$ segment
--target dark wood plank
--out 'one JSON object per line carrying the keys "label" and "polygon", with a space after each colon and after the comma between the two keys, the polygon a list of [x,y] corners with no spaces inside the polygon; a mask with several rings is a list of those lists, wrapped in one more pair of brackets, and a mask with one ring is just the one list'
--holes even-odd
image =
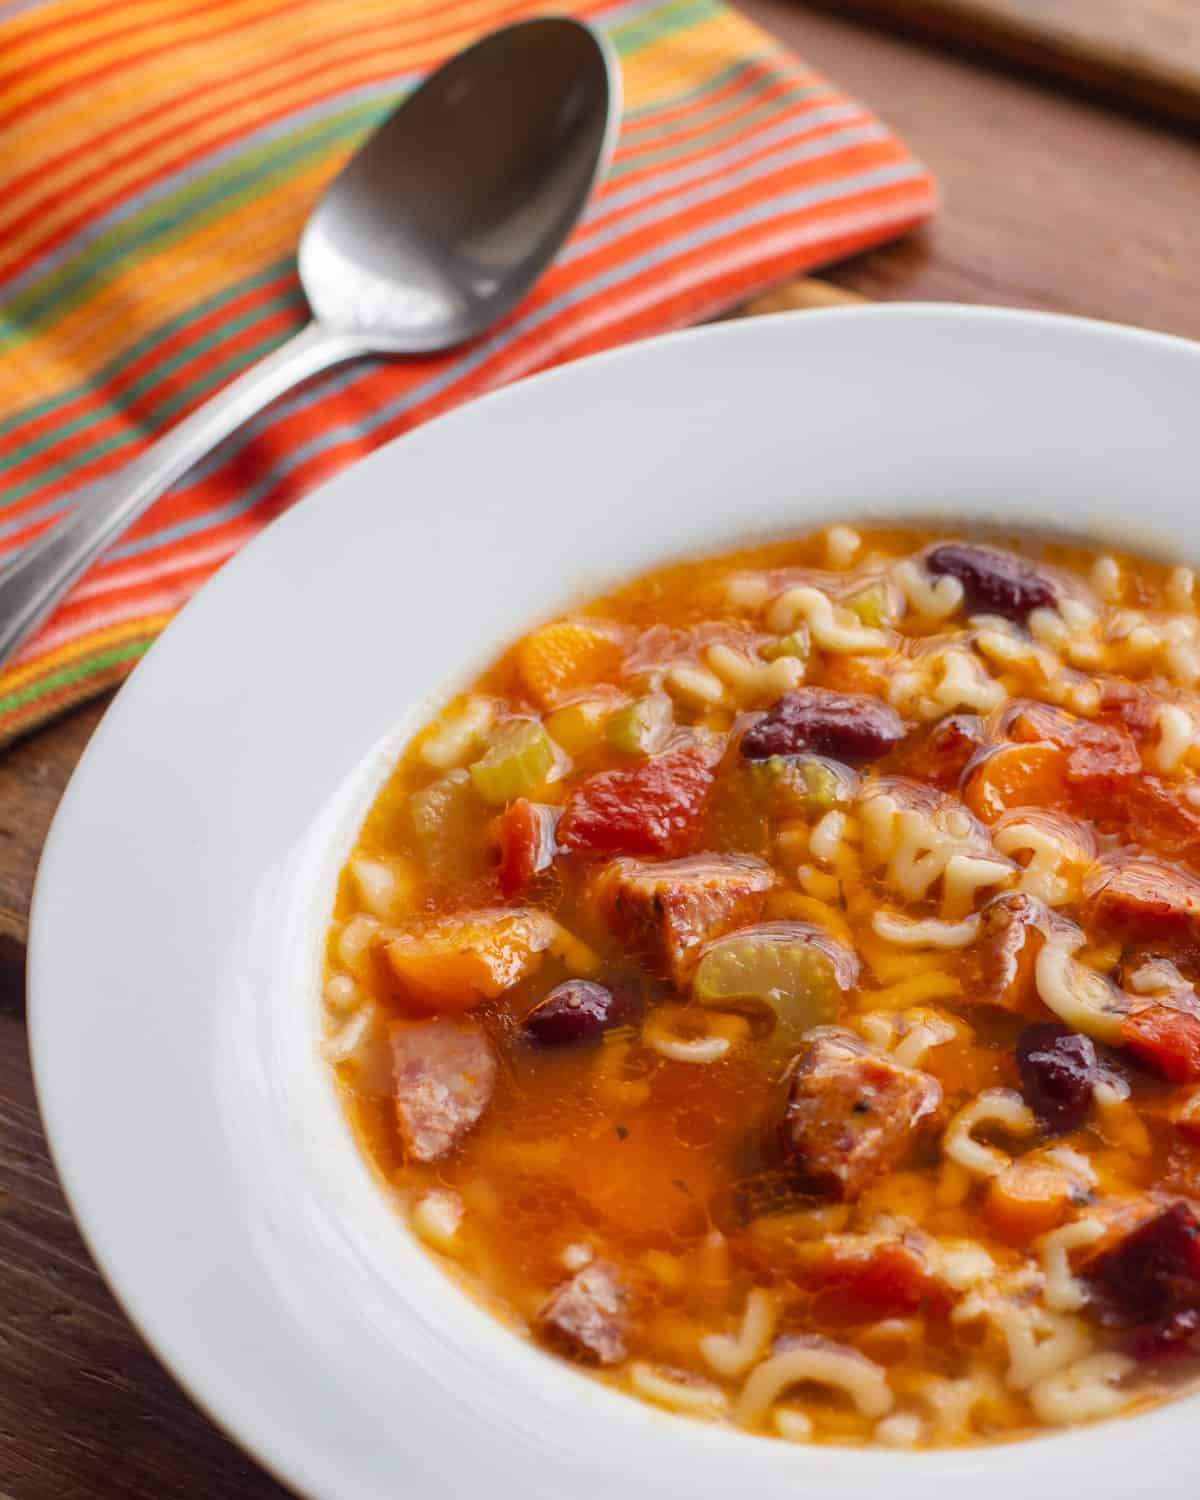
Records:
{"label": "dark wood plank", "polygon": [[[1089,313],[1200,336],[1200,267],[1192,253],[1200,211],[1200,163],[1192,143],[968,64],[784,0],[746,0],[745,9],[891,120],[940,174],[947,207],[931,230],[912,241],[875,252],[830,273],[845,294],[1010,303]],[[49,817],[104,704],[80,710],[0,756],[0,1500],[274,1500],[282,1491],[206,1421],[147,1352],[96,1274],[57,1187],[36,1113],[25,1046],[22,955],[33,870]],[[754,311],[821,303],[838,294],[809,283],[760,298]]]}
{"label": "dark wood plank", "polygon": [[925,299],[1013,305],[1088,315],[1200,338],[1200,258],[1194,250],[1200,230],[1200,154],[1193,138],[1162,125],[1099,109],[1077,96],[1063,94],[788,0],[745,0],[745,11],[878,111],[935,171],[945,200],[940,215],[925,232],[827,272],[830,280],[875,299]]}
{"label": "dark wood plank", "polygon": [[1127,100],[1192,125],[1200,125],[1200,9],[1195,0],[823,0],[833,9],[878,18],[900,29],[987,53],[1055,78],[1061,78],[1114,99]]}

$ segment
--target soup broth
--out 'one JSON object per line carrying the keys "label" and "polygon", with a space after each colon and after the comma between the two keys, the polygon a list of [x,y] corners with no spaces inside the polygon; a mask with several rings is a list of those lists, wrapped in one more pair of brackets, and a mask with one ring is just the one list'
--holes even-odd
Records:
{"label": "soup broth", "polygon": [[324,1046],[359,1141],[423,1242],[511,1327],[616,1387],[674,1411],[796,1441],[934,1447],[1003,1439],[1136,1410],[1186,1387],[1200,1360],[1200,622],[1192,571],[1083,547],[840,525],[786,544],[664,568],[528,633],[414,739],[379,794],[342,875],[327,945]]}

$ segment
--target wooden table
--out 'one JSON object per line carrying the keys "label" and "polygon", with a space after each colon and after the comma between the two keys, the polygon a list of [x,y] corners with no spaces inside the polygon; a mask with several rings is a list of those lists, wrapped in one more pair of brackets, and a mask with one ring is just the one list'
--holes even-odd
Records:
{"label": "wooden table", "polygon": [[[743,0],[745,10],[884,115],[931,165],[943,185],[945,207],[933,228],[916,238],[869,254],[828,273],[836,285],[878,299],[929,299],[1017,305],[1114,319],[1200,338],[1200,149],[1193,135],[1001,68],[895,37],[788,0]],[[284,1493],[208,1423],[147,1352],[93,1269],[57,1187],[37,1117],[25,1045],[23,961],[26,916],[38,851],[65,781],[106,705],[87,707],[0,756],[0,1500],[90,1500],[117,1496],[148,1500],[242,1500]]]}

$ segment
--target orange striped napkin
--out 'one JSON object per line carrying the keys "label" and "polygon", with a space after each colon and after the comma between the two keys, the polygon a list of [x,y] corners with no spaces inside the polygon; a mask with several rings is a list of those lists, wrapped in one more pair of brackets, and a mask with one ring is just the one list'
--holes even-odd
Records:
{"label": "orange striped napkin", "polygon": [[[488,28],[547,7],[486,0],[0,0],[0,549],[15,550],[64,512],[78,486],[113,472],[209,393],[288,337],[306,319],[293,253],[307,210],[349,153],[423,73]],[[95,567],[0,680],[0,743],[124,677],[180,604],[238,547],[299,496],[371,449],[446,408],[540,367],[703,318],[781,278],[905,231],[932,212],[931,178],[877,118],[729,8],[710,0],[571,0],[572,9],[609,33],[622,60],[627,108],[613,168],[587,216],[536,291],[492,334],[447,356],[345,365],[277,404],[175,488]]]}

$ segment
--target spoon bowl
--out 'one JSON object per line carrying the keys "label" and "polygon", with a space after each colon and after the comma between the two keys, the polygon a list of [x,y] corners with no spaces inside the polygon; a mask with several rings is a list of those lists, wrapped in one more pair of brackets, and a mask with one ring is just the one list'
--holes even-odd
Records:
{"label": "spoon bowl", "polygon": [[495,31],[444,64],[393,111],[327,188],[311,214],[299,244],[299,272],[314,320],[169,430],[116,475],[80,490],[74,510],[0,571],[0,664],[7,660],[103,551],[172,484],[240,425],[291,388],[334,364],[365,354],[427,354],[468,340],[503,318],[533,286],[577,222],[609,158],[620,116],[620,72],[611,46],[585,23],[566,17],[541,17]]}
{"label": "spoon bowl", "polygon": [[384,122],[326,190],[303,231],[299,252],[300,279],[316,318],[333,329],[367,336],[375,348],[424,353],[467,340],[508,312],[534,285],[573,228],[610,153],[618,118],[619,75],[611,52],[588,27],[569,18],[537,18],[490,34],[439,69]]}

